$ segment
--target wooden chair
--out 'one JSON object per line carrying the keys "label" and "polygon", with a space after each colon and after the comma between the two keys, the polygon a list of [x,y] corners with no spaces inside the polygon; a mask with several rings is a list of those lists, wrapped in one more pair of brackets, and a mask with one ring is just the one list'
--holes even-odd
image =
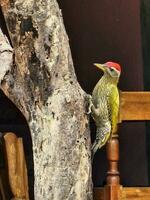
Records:
{"label": "wooden chair", "polygon": [[13,195],[13,200],[29,200],[28,187],[28,180],[26,164],[23,146],[23,143],[22,138],[17,138],[17,136],[13,133],[6,133],[4,137],[5,147],[6,151],[6,155],[8,170],[9,183],[11,191]]}
{"label": "wooden chair", "polygon": [[[119,147],[118,134],[116,133],[112,138],[110,142],[109,143],[108,142],[106,147],[108,163],[109,163],[109,168],[107,174],[106,186],[103,188],[94,188],[94,200],[150,200],[150,187],[124,187],[120,184],[120,180],[118,168],[119,154]],[[137,121],[146,120],[150,120],[150,92],[120,92],[120,105],[119,124],[123,121],[130,121],[132,120]]]}

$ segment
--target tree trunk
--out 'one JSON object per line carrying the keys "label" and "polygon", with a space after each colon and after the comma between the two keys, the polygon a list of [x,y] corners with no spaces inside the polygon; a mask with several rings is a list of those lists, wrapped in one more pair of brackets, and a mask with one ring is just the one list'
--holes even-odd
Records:
{"label": "tree trunk", "polygon": [[23,113],[28,123],[31,133],[33,146],[34,168],[34,177],[35,175],[34,190],[35,200],[92,200],[91,163],[89,123],[86,113],[86,95],[79,85],[77,81],[73,66],[67,35],[63,23],[61,12],[55,0],[32,0],[28,1],[24,0],[1,0],[1,4],[3,12],[9,32],[14,51],[13,65],[8,64],[6,68],[0,68],[0,75],[1,87],[4,92]]}

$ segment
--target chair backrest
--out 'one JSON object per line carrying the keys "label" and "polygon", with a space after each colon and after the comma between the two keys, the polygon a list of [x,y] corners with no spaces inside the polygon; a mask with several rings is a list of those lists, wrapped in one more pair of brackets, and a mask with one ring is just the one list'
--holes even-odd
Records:
{"label": "chair backrest", "polygon": [[8,169],[9,182],[12,193],[15,199],[29,200],[28,189],[28,180],[26,163],[24,151],[22,138],[18,138],[14,133],[6,133],[4,137],[6,152],[7,163]]}
{"label": "chair backrest", "polygon": [[[117,133],[112,136],[112,137],[110,141],[106,144],[107,154],[108,165],[109,167],[107,173],[107,182],[105,187],[103,188],[95,188],[94,191],[94,200],[124,200],[128,199],[128,200],[132,199],[137,200],[149,200],[150,198],[150,188],[138,188],[138,187],[125,188],[120,185],[120,180],[118,168],[119,156],[119,144],[118,135]],[[120,124],[123,121],[141,121],[150,120],[150,92],[124,92],[120,91],[120,104],[119,121]]]}
{"label": "chair backrest", "polygon": [[150,92],[120,92],[120,107],[119,122],[125,121],[129,121],[134,120],[134,121],[145,120],[150,120]]}

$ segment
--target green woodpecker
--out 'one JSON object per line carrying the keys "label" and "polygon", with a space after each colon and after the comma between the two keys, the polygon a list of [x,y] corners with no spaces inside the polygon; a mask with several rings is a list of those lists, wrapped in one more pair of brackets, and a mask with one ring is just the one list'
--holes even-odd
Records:
{"label": "green woodpecker", "polygon": [[92,155],[93,157],[96,152],[96,151],[104,145],[105,145],[108,140],[112,134],[116,132],[117,128],[118,119],[119,105],[119,94],[117,86],[121,72],[121,68],[119,64],[112,62],[108,62],[104,64],[93,64],[104,72],[102,77],[96,85],[93,91],[92,96],[90,99],[89,113],[91,112],[93,118],[96,124],[97,129],[95,142],[93,143],[92,150]]}

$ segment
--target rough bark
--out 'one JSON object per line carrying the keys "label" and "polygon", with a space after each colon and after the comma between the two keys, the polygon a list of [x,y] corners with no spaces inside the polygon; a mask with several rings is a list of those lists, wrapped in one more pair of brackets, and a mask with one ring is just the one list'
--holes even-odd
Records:
{"label": "rough bark", "polygon": [[[21,111],[24,115],[29,125],[31,133],[33,145],[34,167],[34,173],[35,177],[34,190],[35,200],[85,200],[92,199],[91,169],[90,148],[90,142],[88,118],[86,114],[86,95],[79,85],[77,81],[73,66],[68,39],[63,23],[61,12],[55,0],[1,0],[1,4],[14,50],[13,65],[8,64],[9,67],[0,68],[0,75],[1,87],[4,92],[14,103]],[[7,53],[13,50],[9,49]]]}

